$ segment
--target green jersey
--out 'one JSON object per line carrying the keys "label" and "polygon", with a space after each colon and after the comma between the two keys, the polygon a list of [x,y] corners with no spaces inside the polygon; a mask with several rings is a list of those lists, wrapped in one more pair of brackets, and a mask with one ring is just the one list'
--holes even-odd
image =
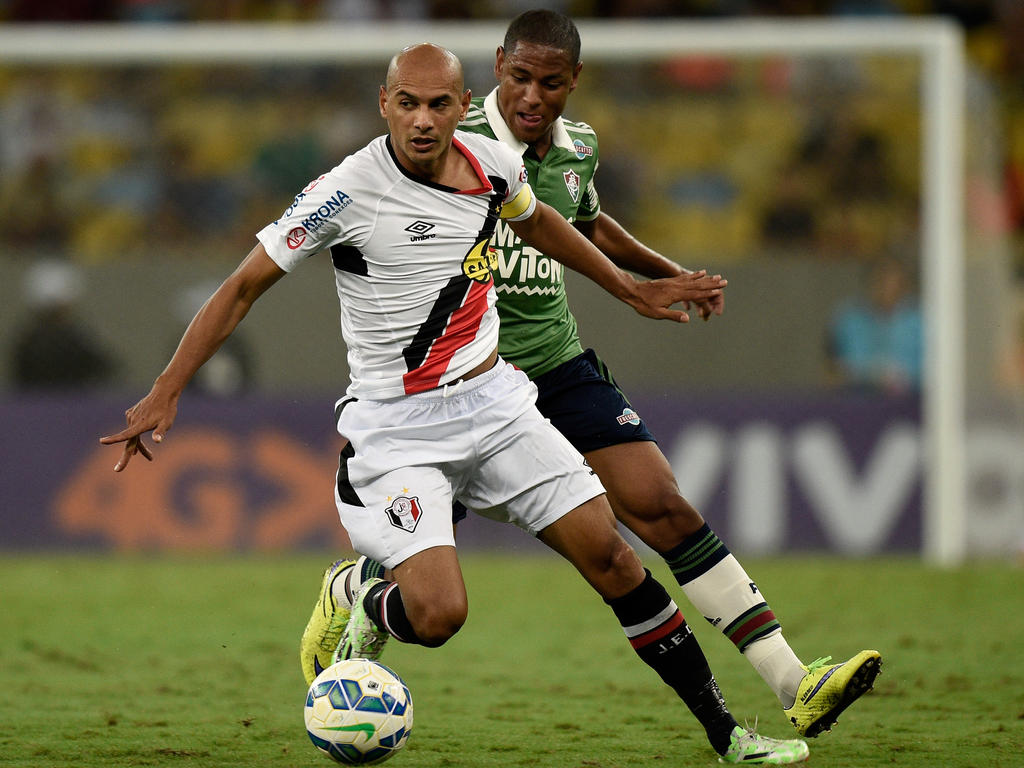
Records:
{"label": "green jersey", "polygon": [[[532,378],[548,371],[582,352],[575,319],[569,309],[565,290],[563,265],[521,242],[503,220],[499,222],[490,246],[496,250],[497,268],[492,271],[498,297],[497,307],[500,319],[499,352],[506,359],[522,369]],[[522,155],[530,184],[537,198],[554,208],[571,223],[577,220],[589,221],[598,217],[600,206],[593,180],[598,164],[598,146],[595,132],[590,126],[558,118],[553,127],[553,143],[543,160],[539,160],[528,145],[516,139],[505,123],[498,108],[496,88],[487,97],[474,99],[460,128],[496,139],[510,146]]]}

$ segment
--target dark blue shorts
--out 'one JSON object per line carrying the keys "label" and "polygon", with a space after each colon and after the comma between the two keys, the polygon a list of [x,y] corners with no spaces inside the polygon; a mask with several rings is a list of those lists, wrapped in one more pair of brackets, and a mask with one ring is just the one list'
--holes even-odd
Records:
{"label": "dark blue shorts", "polygon": [[[656,441],[616,384],[609,370],[593,349],[588,350],[534,379],[538,392],[537,407],[580,453],[586,453],[613,445],[636,441]],[[456,501],[453,508],[453,522],[458,522],[466,516],[466,509]]]}
{"label": "dark blue shorts", "polygon": [[615,382],[608,368],[591,348],[582,354],[535,378],[534,382],[538,388],[537,407],[581,454],[626,442],[655,440]]}

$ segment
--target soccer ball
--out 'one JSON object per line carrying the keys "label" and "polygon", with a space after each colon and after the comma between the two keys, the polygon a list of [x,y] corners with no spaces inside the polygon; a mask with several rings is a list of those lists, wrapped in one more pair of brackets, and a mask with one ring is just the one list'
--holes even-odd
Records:
{"label": "soccer ball", "polygon": [[408,739],[413,723],[413,702],[408,688],[397,674],[378,662],[364,659],[351,659],[337,662],[321,672],[310,686],[305,702],[304,715],[308,735],[317,748],[338,762],[350,765],[372,764],[384,761],[402,749]]}

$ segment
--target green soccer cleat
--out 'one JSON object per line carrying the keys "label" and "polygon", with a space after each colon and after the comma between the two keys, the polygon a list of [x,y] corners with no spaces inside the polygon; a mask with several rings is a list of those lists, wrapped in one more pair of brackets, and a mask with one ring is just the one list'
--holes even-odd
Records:
{"label": "green soccer cleat", "polygon": [[830,730],[840,714],[863,694],[869,690],[880,671],[882,660],[880,654],[874,650],[863,650],[844,663],[828,666],[831,657],[820,658],[805,667],[807,673],[799,684],[795,703],[784,712],[800,735],[810,738],[816,737],[824,730]]}
{"label": "green soccer cleat", "polygon": [[333,585],[336,579],[348,573],[349,569],[356,565],[356,561],[343,559],[331,564],[324,573],[319,594],[311,616],[304,630],[300,643],[300,663],[307,686],[331,663],[334,652],[350,616],[351,604],[336,600],[333,594]]}
{"label": "green soccer cleat", "polygon": [[389,635],[379,629],[367,614],[363,602],[363,597],[372,586],[384,582],[378,578],[368,578],[358,589],[353,596],[351,613],[332,659],[333,662],[355,658],[375,660],[380,657]]}
{"label": "green soccer cleat", "polygon": [[806,760],[810,754],[807,744],[801,740],[780,740],[762,736],[751,730],[736,726],[731,733],[729,749],[718,758],[720,763],[775,765],[798,763]]}

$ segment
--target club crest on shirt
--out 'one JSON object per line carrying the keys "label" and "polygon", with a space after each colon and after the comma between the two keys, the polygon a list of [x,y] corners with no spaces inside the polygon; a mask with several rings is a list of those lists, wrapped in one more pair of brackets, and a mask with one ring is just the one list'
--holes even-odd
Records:
{"label": "club crest on shirt", "polygon": [[386,510],[391,525],[411,533],[415,530],[422,513],[417,497],[400,496],[395,498]]}
{"label": "club crest on shirt", "polygon": [[578,204],[580,191],[580,176],[571,169],[563,173],[563,178],[568,192],[573,202]]}

